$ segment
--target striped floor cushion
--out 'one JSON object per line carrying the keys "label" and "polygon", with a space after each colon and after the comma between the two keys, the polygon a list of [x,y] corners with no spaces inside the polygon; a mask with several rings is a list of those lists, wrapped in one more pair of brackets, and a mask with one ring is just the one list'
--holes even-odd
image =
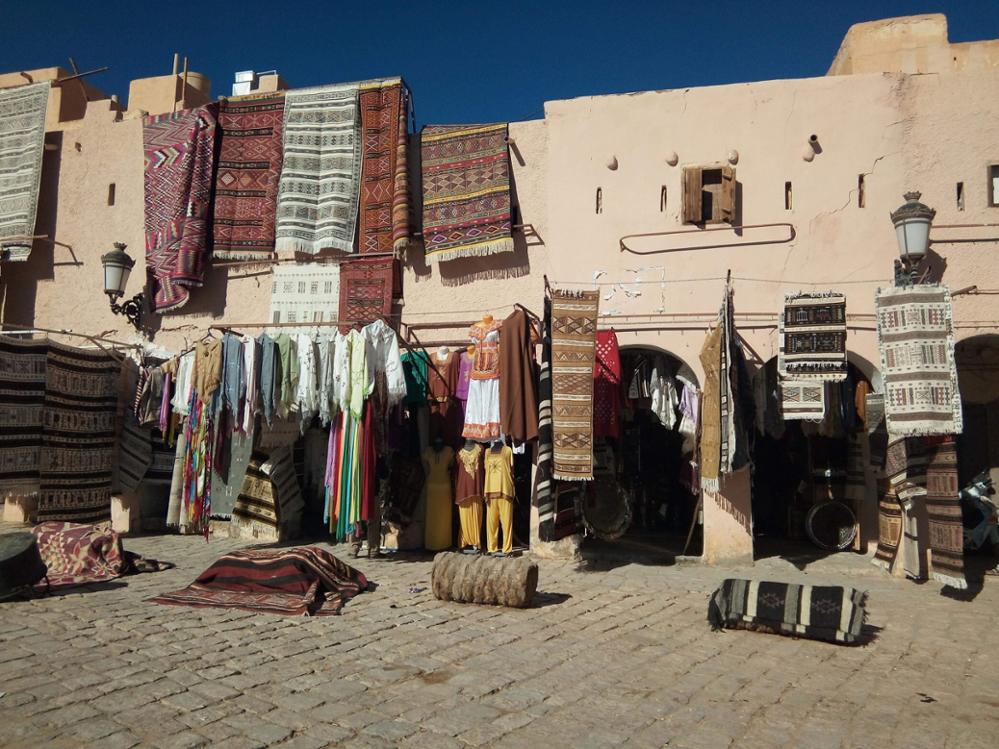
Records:
{"label": "striped floor cushion", "polygon": [[867,594],[850,588],[834,586],[818,586],[727,578],[713,594],[709,603],[708,620],[713,629],[749,629],[852,645],[859,641],[866,616],[865,606]]}

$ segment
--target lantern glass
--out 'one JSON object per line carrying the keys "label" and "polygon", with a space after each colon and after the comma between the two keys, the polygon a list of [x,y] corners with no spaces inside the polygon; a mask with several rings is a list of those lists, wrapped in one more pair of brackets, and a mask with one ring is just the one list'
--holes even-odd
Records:
{"label": "lantern glass", "polygon": [[904,258],[908,257],[914,260],[922,259],[927,252],[929,241],[930,221],[926,219],[914,218],[899,222],[896,226],[896,232],[900,256]]}
{"label": "lantern glass", "polygon": [[123,295],[131,269],[127,265],[109,262],[104,264],[104,283],[105,293],[117,296]]}

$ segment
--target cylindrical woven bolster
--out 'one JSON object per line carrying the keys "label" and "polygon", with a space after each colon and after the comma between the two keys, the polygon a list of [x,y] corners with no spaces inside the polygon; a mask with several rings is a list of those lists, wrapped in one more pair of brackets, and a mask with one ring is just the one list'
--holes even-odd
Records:
{"label": "cylindrical woven bolster", "polygon": [[468,603],[489,604],[523,608],[529,606],[537,589],[538,577],[538,565],[525,558],[497,557],[442,552],[435,555],[431,578],[432,591],[437,599]]}

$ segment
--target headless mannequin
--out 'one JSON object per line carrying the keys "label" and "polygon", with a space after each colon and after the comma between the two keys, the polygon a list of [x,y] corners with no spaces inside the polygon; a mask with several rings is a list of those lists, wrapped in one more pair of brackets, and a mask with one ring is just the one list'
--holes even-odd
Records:
{"label": "headless mannequin", "polygon": [[463,449],[470,450],[475,446],[476,442],[471,439],[465,439]]}
{"label": "headless mannequin", "polygon": [[442,436],[438,436],[434,438],[432,443],[432,447],[435,452],[439,454],[443,450],[444,444],[444,440]]}
{"label": "headless mannequin", "polygon": [[445,346],[441,346],[436,353],[437,361],[439,362],[443,362],[447,360],[450,354],[449,349]]}

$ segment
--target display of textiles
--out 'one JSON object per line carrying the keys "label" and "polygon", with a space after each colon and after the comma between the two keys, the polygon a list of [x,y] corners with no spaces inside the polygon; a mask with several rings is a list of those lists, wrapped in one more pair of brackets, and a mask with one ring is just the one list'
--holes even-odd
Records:
{"label": "display of textiles", "polygon": [[104,581],[139,572],[158,571],[164,566],[153,560],[147,560],[136,554],[124,549],[120,535],[112,529],[110,521],[92,525],[53,521],[40,523],[31,529],[36,539],[39,552],[47,568],[44,587],[61,588]]}
{"label": "display of textiles", "polygon": [[46,369],[48,344],[46,340],[21,340],[0,335],[0,497],[36,497],[39,489],[39,470],[42,445],[44,404],[46,391]]}
{"label": "display of textiles", "polygon": [[394,263],[392,258],[353,258],[340,264],[340,283],[338,313],[338,319],[343,321],[367,323],[390,315],[392,311],[392,298]]}
{"label": "display of textiles", "polygon": [[513,251],[514,245],[512,237],[510,168],[507,142],[508,126],[504,123],[490,125],[428,126],[423,129],[421,137],[423,199],[423,235],[427,262],[447,261],[458,258],[480,256]]}
{"label": "display of textiles", "polygon": [[277,191],[283,158],[282,141],[285,98],[284,92],[268,92],[224,99],[219,102],[218,133],[220,142],[215,187],[215,201],[213,219],[214,242],[213,257],[222,260],[249,260],[270,258],[274,253]]}
{"label": "display of textiles", "polygon": [[353,253],[358,212],[362,149],[357,85],[333,85],[286,92],[283,131],[283,163],[279,185],[276,213],[276,250],[316,254],[325,249]]}
{"label": "display of textiles", "polygon": [[389,253],[401,251],[409,241],[409,209],[407,167],[407,155],[409,100],[408,91],[399,79],[369,84],[362,84],[358,95],[361,123],[363,156],[361,169],[360,224],[359,252],[364,253]]}
{"label": "display of textiles", "polygon": [[910,286],[879,289],[876,298],[877,334],[884,380],[885,410],[889,433],[898,436],[960,434],[963,428],[961,403],[956,368],[951,296],[948,288],[940,284],[918,284]]}
{"label": "display of textiles", "polygon": [[801,381],[781,380],[780,385],[782,418],[786,421],[797,420],[822,421],[826,413],[826,386],[824,382],[812,380]]}
{"label": "display of textiles", "polygon": [[0,89],[0,174],[3,178],[0,187],[0,261],[26,261],[32,249],[40,187],[44,152],[47,108],[51,85],[49,81]]}
{"label": "display of textiles", "polygon": [[597,331],[596,338],[596,358],[593,375],[594,379],[594,392],[593,396],[594,410],[593,437],[619,437],[620,433],[621,388],[622,370],[617,336],[613,330]]}
{"label": "display of textiles", "polygon": [[151,440],[151,431],[147,428],[139,426],[133,414],[127,414],[119,440],[118,469],[119,482],[122,488],[131,492],[136,491],[148,472],[153,460],[153,452]]}
{"label": "display of textiles", "polygon": [[956,589],[967,589],[968,583],[965,575],[964,556],[964,531],[961,505],[959,499],[958,468],[956,446],[953,437],[927,438],[929,455],[926,470],[926,511],[928,518],[928,543],[930,550],[930,573],[932,578]]}
{"label": "display of textiles", "polygon": [[[337,320],[340,290],[340,264],[294,263],[276,265],[273,270],[269,320],[274,323],[291,323],[328,322]],[[309,331],[308,327],[288,329],[284,332]]]}
{"label": "display of textiles", "polygon": [[781,376],[793,380],[809,380],[838,381],[847,377],[846,336],[846,299],[841,293],[829,292],[825,293],[800,293],[786,296],[783,313],[779,318],[778,341],[778,368]]}
{"label": "display of textiles", "polygon": [[172,113],[148,116],[143,119],[144,184],[146,266],[154,310],[161,313],[182,307],[190,298],[190,289],[202,286],[209,256],[208,219],[213,187],[213,173],[218,105],[209,105]]}

